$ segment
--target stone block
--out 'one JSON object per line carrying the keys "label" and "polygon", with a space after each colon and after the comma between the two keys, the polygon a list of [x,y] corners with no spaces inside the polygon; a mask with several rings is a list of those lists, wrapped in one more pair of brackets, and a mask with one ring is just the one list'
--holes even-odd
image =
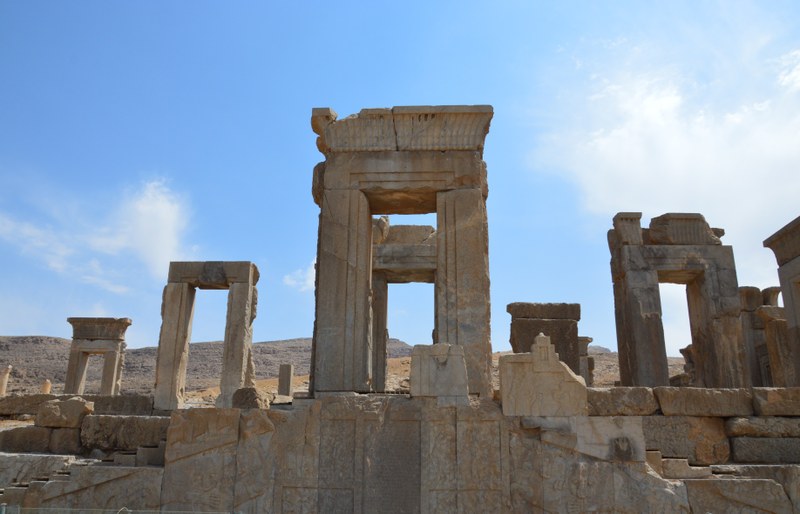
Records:
{"label": "stone block", "polygon": [[720,239],[709,226],[702,214],[692,213],[668,213],[651,219],[649,230],[650,244],[681,245],[721,245]]}
{"label": "stone block", "polygon": [[232,407],[240,409],[269,409],[272,394],[259,390],[254,387],[245,387],[235,391],[232,398]]}
{"label": "stone block", "polygon": [[49,452],[55,454],[66,454],[77,455],[82,452],[81,439],[81,428],[54,428],[51,433],[49,444]]}
{"label": "stone block", "polygon": [[662,412],[666,416],[716,416],[720,417],[749,416],[753,414],[753,404],[751,392],[746,389],[717,389],[674,387],[656,387],[654,391]]}
{"label": "stone block", "polygon": [[800,418],[772,417],[750,417],[748,418],[738,417],[726,419],[725,425],[726,433],[731,437],[751,436],[752,437],[800,437]]}
{"label": "stone block", "polygon": [[35,426],[24,426],[0,431],[0,451],[5,452],[17,453],[34,452],[47,452],[49,448],[50,437],[52,429],[48,428]]}
{"label": "stone block", "polygon": [[537,429],[541,431],[540,437],[542,442],[548,444],[603,460],[625,462],[645,462],[646,458],[645,444],[640,417],[573,416],[565,417],[546,417],[526,416],[521,419],[521,424],[526,430]]}
{"label": "stone block", "polygon": [[503,414],[507,416],[585,416],[588,412],[586,387],[583,379],[572,372],[568,366],[559,360],[554,347],[549,341],[548,337],[540,334],[536,339],[531,353],[507,355],[501,356],[499,361],[500,375],[500,386]]}
{"label": "stone block", "polygon": [[568,365],[576,374],[580,374],[580,347],[578,343],[578,332],[577,321],[560,319],[522,319],[512,319],[510,340],[514,353],[526,353],[530,352],[536,336],[541,333],[549,337],[561,361]]}
{"label": "stone block", "polygon": [[659,407],[652,389],[645,387],[616,387],[612,388],[587,388],[589,416],[648,416],[654,414]]}
{"label": "stone block", "polygon": [[293,389],[294,367],[292,364],[281,364],[279,368],[278,395],[291,396],[293,395]]}
{"label": "stone block", "polygon": [[792,504],[782,486],[773,480],[757,479],[739,479],[735,480],[717,479],[688,479],[684,481],[686,486],[691,512],[705,513],[718,512],[754,512],[787,513],[792,512]]}
{"label": "stone block", "polygon": [[706,466],[689,466],[687,459],[662,459],[662,471],[661,475],[665,478],[672,479],[688,479],[707,478],[712,475],[711,469]]}
{"label": "stone block", "polygon": [[[67,509],[78,509],[82,512],[86,512],[87,507],[105,511],[120,512],[124,508],[136,511],[160,511],[160,499],[163,469],[154,467],[72,466],[69,480],[51,480],[43,483],[37,488],[31,487],[26,496],[25,501],[43,509],[52,509],[63,512]],[[204,493],[214,494],[205,490]]]}
{"label": "stone block", "polygon": [[[240,409],[189,409],[173,411],[167,437],[167,443],[161,500],[161,509],[166,510],[215,511],[232,511],[234,502],[234,486],[236,475],[236,457],[239,433]],[[206,489],[212,490],[214,494],[207,494]]]}
{"label": "stone block", "polygon": [[58,396],[46,394],[35,394],[31,395],[15,395],[0,397],[0,416],[15,416],[25,414],[36,414],[40,405],[45,402],[58,398]]}
{"label": "stone block", "polygon": [[539,303],[515,302],[507,305],[507,311],[513,318],[528,318],[551,319],[571,320],[580,321],[580,304],[568,303]]}
{"label": "stone block", "polygon": [[649,416],[641,418],[647,450],[659,450],[665,458],[686,458],[691,465],[701,465],[718,464],[727,462],[730,455],[730,447],[728,438],[725,432],[724,420],[720,418],[706,417],[666,416]]}
{"label": "stone block", "polygon": [[463,347],[441,343],[429,346],[421,345],[415,345],[412,351],[410,377],[411,397],[436,397],[438,402],[443,405],[468,404],[469,385],[468,387],[466,364]]}
{"label": "stone block", "polygon": [[779,438],[767,437],[731,437],[733,458],[734,462],[760,464],[800,464],[800,438],[794,437],[783,437]]}
{"label": "stone block", "polygon": [[[800,512],[800,466],[792,465],[749,465],[735,464],[737,465],[719,466],[713,466],[712,469],[715,474],[724,472],[738,477],[767,479],[776,481],[783,486],[794,507],[794,512]],[[727,468],[722,471],[718,468]]]}
{"label": "stone block", "polygon": [[83,398],[94,403],[94,414],[113,415],[148,416],[152,414],[153,410],[153,397],[149,395],[133,395],[126,394],[122,395],[82,395]]}
{"label": "stone block", "polygon": [[[2,465],[0,468],[0,484],[7,486],[13,483],[28,482],[35,478],[46,477],[63,470],[75,460],[75,457],[62,455],[33,455],[6,453],[1,453],[0,458]],[[1,504],[4,500],[0,499]]]}
{"label": "stone block", "polygon": [[81,442],[87,449],[114,450],[135,450],[141,446],[158,446],[161,441],[166,439],[170,418],[165,416],[127,416],[105,415],[91,415],[84,418],[81,428]]}
{"label": "stone block", "polygon": [[43,403],[38,410],[36,416],[35,424],[42,427],[61,428],[80,428],[83,418],[87,415],[92,413],[94,409],[94,404],[85,400],[80,397],[75,397],[65,400],[53,400]]}
{"label": "stone block", "polygon": [[759,416],[800,416],[800,387],[794,387],[790,388],[752,388],[754,411]]}

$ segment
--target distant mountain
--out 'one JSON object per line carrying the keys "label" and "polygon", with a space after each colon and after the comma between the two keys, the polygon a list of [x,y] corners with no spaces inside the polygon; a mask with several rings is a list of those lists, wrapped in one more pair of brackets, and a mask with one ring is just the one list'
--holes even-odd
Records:
{"label": "distant mountain", "polygon": [[[62,393],[65,378],[71,340],[45,336],[0,336],[0,366],[13,365],[8,388],[8,393],[36,393],[45,379],[51,379],[54,393]],[[311,352],[311,337],[286,340],[255,343],[252,348],[257,379],[277,377],[279,366],[283,364],[293,364],[295,375],[308,375]],[[222,341],[190,344],[186,386],[188,390],[218,385],[221,371]],[[122,384],[123,393],[149,393],[154,384],[157,347],[146,347],[126,350]],[[86,393],[99,392],[102,365],[100,356],[91,356],[87,374]],[[412,347],[398,339],[389,339],[388,352],[390,357],[410,356]]]}

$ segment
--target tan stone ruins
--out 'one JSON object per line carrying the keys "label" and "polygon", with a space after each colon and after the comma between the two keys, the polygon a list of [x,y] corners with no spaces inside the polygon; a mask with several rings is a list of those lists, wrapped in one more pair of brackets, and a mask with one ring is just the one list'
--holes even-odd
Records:
{"label": "tan stone ruins", "polygon": [[[489,331],[488,227],[485,203],[488,189],[483,147],[493,110],[487,106],[369,108],[339,121],[331,109],[312,110],[312,127],[325,160],[313,170],[313,197],[320,209],[311,378],[308,393],[294,392],[292,364],[282,364],[278,396],[255,386],[251,350],[259,274],[252,262],[172,262],[164,292],[154,396],[131,395],[119,390],[119,371],[98,396],[81,394],[87,356],[100,340],[122,342],[128,319],[72,318],[75,342],[69,365],[70,394],[3,395],[11,365],[0,369],[0,417],[12,426],[0,425],[0,511],[17,513],[21,509],[247,513],[354,513],[800,512],[800,387],[791,387],[800,376],[797,350],[800,315],[800,217],[764,241],[776,253],[785,307],[779,307],[777,288],[738,287],[732,250],[699,214],[664,214],[642,229],[639,213],[618,213],[609,240],[623,387],[591,388],[590,338],[578,336],[579,304],[510,303],[512,354],[502,355],[493,369]],[[220,394],[215,408],[185,408],[184,395],[187,355],[196,289],[229,289]],[[388,283],[433,282],[435,290],[435,324],[431,344],[413,347],[408,390],[388,390],[386,366]],[[690,387],[669,387],[658,285],[661,281],[686,284],[693,343],[685,349]],[[393,224],[383,215],[436,212],[437,227]]]}
{"label": "tan stone ruins", "polygon": [[182,406],[185,386],[186,370],[196,289],[229,289],[228,304],[223,351],[223,359],[218,406],[230,408],[233,395],[238,388],[251,387],[254,374],[251,351],[252,341],[252,325],[256,316],[258,268],[252,262],[171,262],[169,272],[168,283],[165,287],[162,308],[162,320],[156,369],[154,405],[157,410],[171,410]]}
{"label": "tan stone ruins", "polygon": [[732,248],[721,244],[720,237],[725,233],[720,229],[711,229],[701,214],[666,214],[652,219],[648,229],[641,229],[641,213],[618,213],[613,220],[614,228],[608,233],[614,294],[621,381],[624,386],[669,386],[658,283],[665,282],[686,285],[694,361],[693,385],[701,387],[745,387],[751,384],[739,317],[741,306]]}
{"label": "tan stone ruins", "polygon": [[70,352],[64,389],[65,394],[83,394],[85,385],[88,361],[90,355],[102,355],[104,363],[100,388],[100,395],[115,395],[120,393],[121,379],[124,361],[125,333],[132,321],[128,318],[85,318],[73,317],[66,320],[73,326],[73,338]]}
{"label": "tan stone ruins", "polygon": [[317,254],[316,305],[311,383],[313,392],[370,392],[375,390],[372,327],[373,215],[437,213],[434,342],[463,346],[468,371],[469,391],[473,394],[490,395],[490,378],[488,228],[485,203],[488,192],[483,146],[493,112],[491,106],[455,106],[451,107],[397,107],[390,109],[363,109],[358,115],[339,120],[332,109],[313,109],[312,126],[325,160],[314,169],[313,196],[321,211]]}
{"label": "tan stone ruins", "polygon": [[7,388],[9,379],[12,369],[12,365],[8,365],[0,369],[0,398],[6,395]]}

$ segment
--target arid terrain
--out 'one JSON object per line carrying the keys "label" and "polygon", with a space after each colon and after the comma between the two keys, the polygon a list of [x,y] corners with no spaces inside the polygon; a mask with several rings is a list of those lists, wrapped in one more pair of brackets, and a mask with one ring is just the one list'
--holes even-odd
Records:
{"label": "arid terrain", "polygon": [[[8,387],[8,394],[36,393],[45,379],[51,379],[54,393],[62,393],[71,340],[44,336],[0,336],[0,366],[11,364],[13,368]],[[305,390],[307,386],[311,344],[310,338],[254,343],[253,349],[258,388],[276,391],[279,364],[294,363],[296,391]],[[193,391],[192,397],[207,398],[216,394],[221,364],[222,342],[191,343],[187,373],[187,391]],[[148,393],[152,390],[155,373],[156,347],[126,350],[122,387],[123,393]],[[396,339],[391,339],[389,345],[389,367],[387,381],[387,390],[404,390],[408,388],[411,346]],[[590,346],[589,350],[595,361],[595,386],[611,386],[619,379],[617,353],[598,346]],[[101,368],[100,357],[93,357],[88,369],[86,393],[98,393]],[[683,372],[683,358],[669,358],[670,376]],[[500,353],[494,353],[494,381],[497,388],[497,363]]]}

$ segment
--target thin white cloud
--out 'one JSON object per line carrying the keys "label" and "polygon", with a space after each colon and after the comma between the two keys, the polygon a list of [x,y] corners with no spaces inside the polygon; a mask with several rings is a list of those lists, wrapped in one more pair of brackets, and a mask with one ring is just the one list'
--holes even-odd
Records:
{"label": "thin white cloud", "polygon": [[283,277],[283,283],[288,286],[301,292],[313,291],[315,286],[315,268],[316,262],[314,259],[309,266],[304,269],[298,269]]}
{"label": "thin white cloud", "polygon": [[143,262],[154,277],[165,278],[171,260],[180,260],[186,253],[183,248],[182,239],[188,224],[189,212],[186,202],[172,191],[163,180],[155,180],[146,183],[138,190],[126,198],[114,216],[114,224],[99,231],[89,238],[89,243],[95,250],[111,254],[130,250]]}
{"label": "thin white cloud", "polygon": [[[761,39],[750,44],[740,41],[714,57],[724,56],[732,62],[708,61],[718,74],[704,76],[673,62],[661,63],[638,59],[600,59],[595,69],[587,70],[581,93],[574,93],[570,98],[580,99],[560,114],[565,122],[541,139],[533,159],[534,167],[559,172],[577,185],[586,211],[609,219],[618,211],[643,211],[642,225],[646,227],[650,218],[668,212],[701,212],[712,226],[726,229],[723,244],[733,245],[740,285],[777,286],[776,262],[771,252],[762,247],[762,241],[800,214],[796,201],[800,194],[800,142],[800,49],[770,53]],[[686,297],[673,291],[661,296],[665,312],[686,311]],[[665,329],[673,334],[685,332],[685,322],[665,324]],[[675,341],[669,353],[675,355],[684,342]]]}
{"label": "thin white cloud", "polygon": [[98,222],[87,224],[81,212],[77,211],[71,216],[52,217],[47,223],[20,220],[0,211],[0,238],[23,253],[39,259],[54,272],[72,275],[87,283],[116,294],[126,294],[131,288],[124,282],[132,282],[139,273],[131,270],[130,256],[134,257],[154,278],[165,279],[170,261],[179,259],[185,254],[182,241],[189,219],[187,202],[171,191],[162,179],[143,183],[139,189],[128,194],[122,202]]}

